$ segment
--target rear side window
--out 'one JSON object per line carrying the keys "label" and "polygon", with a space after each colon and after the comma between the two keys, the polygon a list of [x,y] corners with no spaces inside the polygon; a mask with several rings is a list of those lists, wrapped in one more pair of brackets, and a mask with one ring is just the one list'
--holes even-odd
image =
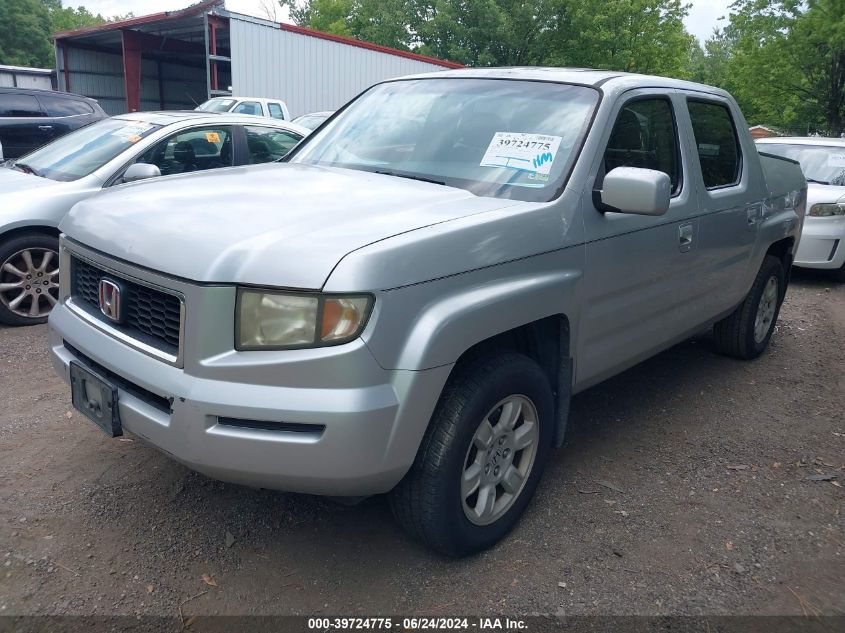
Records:
{"label": "rear side window", "polygon": [[622,166],[650,169],[666,173],[671,179],[673,194],[679,191],[681,182],[678,143],[672,107],[669,101],[663,98],[651,98],[632,101],[624,105],[617,118],[605,154],[605,173]]}
{"label": "rear side window", "polygon": [[269,113],[272,118],[284,119],[284,115],[280,104],[276,103],[268,103],[268,107]]}
{"label": "rear side window", "polygon": [[283,157],[301,140],[301,136],[290,131],[267,127],[257,127],[247,126],[245,130],[249,154],[249,164],[257,164],[275,161]]}
{"label": "rear side window", "polygon": [[39,100],[42,104],[50,117],[61,117],[92,114],[94,110],[87,102],[52,96],[39,96]]}
{"label": "rear side window", "polygon": [[698,101],[689,101],[688,106],[704,182],[707,189],[718,188],[738,184],[740,177],[741,156],[735,127],[730,113],[727,107],[717,103]]}
{"label": "rear side window", "polygon": [[8,93],[0,93],[0,117],[42,117],[43,115],[39,104],[36,98],[32,95]]}

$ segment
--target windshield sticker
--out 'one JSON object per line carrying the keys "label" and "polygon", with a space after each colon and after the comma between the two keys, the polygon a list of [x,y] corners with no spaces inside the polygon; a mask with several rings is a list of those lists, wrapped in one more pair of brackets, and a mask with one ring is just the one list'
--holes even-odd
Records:
{"label": "windshield sticker", "polygon": [[206,139],[209,143],[216,144],[220,143],[220,134],[217,132],[205,132]]}
{"label": "windshield sticker", "polygon": [[125,139],[132,143],[136,143],[149,131],[152,126],[150,124],[139,123],[131,125],[116,130],[112,133],[114,137]]}
{"label": "windshield sticker", "polygon": [[832,153],[828,155],[827,165],[830,167],[845,167],[845,153]]}
{"label": "windshield sticker", "polygon": [[523,171],[535,176],[537,180],[547,180],[563,137],[525,133],[496,132],[493,137],[481,161],[480,166],[487,167],[503,167]]}

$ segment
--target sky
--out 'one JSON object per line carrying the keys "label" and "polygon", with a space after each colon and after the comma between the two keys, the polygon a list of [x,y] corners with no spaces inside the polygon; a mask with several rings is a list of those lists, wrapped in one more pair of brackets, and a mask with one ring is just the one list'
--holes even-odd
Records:
{"label": "sky", "polygon": [[[131,12],[138,16],[163,11],[181,9],[191,4],[191,0],[64,0],[64,4],[73,6],[82,5],[95,13],[100,13],[106,17]],[[712,33],[713,29],[725,22],[717,22],[718,18],[727,14],[727,9],[732,0],[689,0],[692,6],[685,22],[687,30],[698,38],[702,42]],[[235,12],[267,18],[264,6],[275,7],[277,11],[276,18],[280,21],[283,17],[282,12],[275,0],[226,0],[227,9]]]}

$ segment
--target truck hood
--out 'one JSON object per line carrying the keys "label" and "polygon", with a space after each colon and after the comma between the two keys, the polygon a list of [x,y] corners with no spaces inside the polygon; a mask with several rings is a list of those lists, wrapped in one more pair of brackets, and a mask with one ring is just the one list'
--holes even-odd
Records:
{"label": "truck hood", "polygon": [[78,203],[59,226],[70,238],[115,257],[164,273],[201,282],[236,283],[319,290],[339,261],[349,252],[384,239],[426,226],[518,204],[514,201],[479,197],[459,188],[358,171],[293,164],[270,164],[164,178],[120,187]]}

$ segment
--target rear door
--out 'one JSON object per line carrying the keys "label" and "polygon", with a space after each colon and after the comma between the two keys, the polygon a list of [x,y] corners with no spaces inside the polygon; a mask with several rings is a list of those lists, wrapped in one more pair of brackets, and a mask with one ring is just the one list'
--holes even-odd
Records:
{"label": "rear door", "polygon": [[99,118],[90,104],[81,100],[64,97],[58,95],[38,95],[38,99],[49,120],[47,123],[53,127],[50,133],[52,139],[84,126]]}
{"label": "rear door", "polygon": [[641,89],[628,92],[618,105],[612,130],[608,131],[603,154],[598,160],[595,190],[600,191],[604,175],[615,167],[626,166],[653,169],[669,174],[673,187],[670,207],[664,216],[645,216],[602,211],[596,195],[584,199],[584,216],[587,241],[584,291],[585,299],[579,342],[577,374],[579,383],[588,386],[631,365],[682,338],[692,330],[698,321],[694,275],[698,254],[698,213],[695,181],[687,177],[690,163],[678,109],[684,105],[675,91]]}
{"label": "rear door", "polygon": [[754,147],[743,147],[738,130],[738,114],[729,100],[716,95],[688,92],[684,96],[690,123],[689,144],[693,167],[689,176],[697,183],[698,205],[701,209],[700,234],[699,242],[701,258],[699,279],[707,312],[714,317],[735,307],[748,291],[755,271],[751,271],[751,258],[763,212],[762,201],[765,195],[756,185],[760,184],[759,164]]}
{"label": "rear door", "polygon": [[52,139],[53,127],[47,119],[36,97],[30,94],[14,91],[0,91],[0,141],[4,149],[4,154],[7,159],[17,158],[43,145]]}

